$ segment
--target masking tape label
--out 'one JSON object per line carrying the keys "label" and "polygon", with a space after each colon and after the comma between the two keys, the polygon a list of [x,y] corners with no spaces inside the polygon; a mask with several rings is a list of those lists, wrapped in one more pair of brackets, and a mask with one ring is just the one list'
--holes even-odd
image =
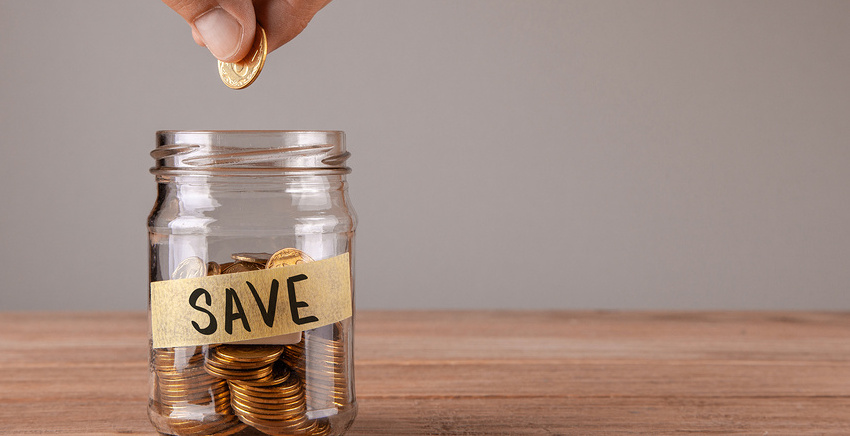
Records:
{"label": "masking tape label", "polygon": [[304,331],[337,322],[352,316],[352,298],[349,254],[345,253],[328,259],[289,266],[246,272],[155,282],[151,283],[151,307],[152,339],[154,348],[204,345],[265,338]]}

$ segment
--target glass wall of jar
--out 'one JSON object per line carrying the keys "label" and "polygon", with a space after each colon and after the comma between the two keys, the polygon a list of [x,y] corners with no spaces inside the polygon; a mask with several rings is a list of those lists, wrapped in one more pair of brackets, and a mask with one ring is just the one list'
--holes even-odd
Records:
{"label": "glass wall of jar", "polygon": [[[149,418],[159,433],[171,435],[342,435],[351,424],[357,411],[353,375],[353,288],[351,255],[356,219],[347,194],[348,155],[341,131],[162,131],[157,133],[157,147],[151,154],[157,163],[151,170],[157,181],[157,199],[148,220],[150,251],[150,281],[170,283],[191,282],[198,287],[188,300],[163,308],[149,303],[152,333],[150,367]],[[293,283],[274,288],[261,299],[253,287],[240,298],[233,289],[214,289],[211,280],[234,278],[277,267],[307,264],[341,256],[346,261],[349,313],[331,322],[313,321],[312,311],[322,309],[296,297]],[[307,326],[306,330],[236,341],[183,341],[180,346],[164,346],[155,342],[163,320],[179,322],[207,335],[211,331],[256,335],[261,328],[287,316]],[[248,312],[263,315],[251,320]]]}

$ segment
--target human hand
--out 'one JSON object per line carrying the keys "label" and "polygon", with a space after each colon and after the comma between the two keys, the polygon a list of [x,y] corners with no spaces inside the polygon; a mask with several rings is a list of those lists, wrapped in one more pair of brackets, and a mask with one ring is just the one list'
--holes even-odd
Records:
{"label": "human hand", "polygon": [[265,29],[268,43],[268,52],[275,50],[295,37],[305,28],[315,14],[332,0],[163,0],[163,2],[184,18],[190,24],[195,42],[208,48],[215,57],[224,62],[235,62],[243,59],[250,52],[258,22]]}

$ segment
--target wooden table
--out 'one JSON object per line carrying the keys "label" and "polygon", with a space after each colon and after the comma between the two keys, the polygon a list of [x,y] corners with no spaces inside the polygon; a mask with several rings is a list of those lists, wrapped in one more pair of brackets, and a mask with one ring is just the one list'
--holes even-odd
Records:
{"label": "wooden table", "polygon": [[[359,312],[356,319],[356,384],[360,411],[350,435],[647,434],[850,434],[850,313],[774,312],[584,312],[562,311],[499,312],[406,312]],[[155,434],[146,417],[148,337],[144,313],[0,313],[0,434],[75,434],[84,435]]]}

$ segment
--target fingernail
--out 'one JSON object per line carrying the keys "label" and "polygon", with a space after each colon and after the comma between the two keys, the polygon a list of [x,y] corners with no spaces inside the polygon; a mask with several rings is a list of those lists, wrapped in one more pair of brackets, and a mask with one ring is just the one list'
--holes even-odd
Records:
{"label": "fingernail", "polygon": [[196,18],[194,24],[206,46],[215,57],[222,60],[227,59],[234,55],[237,51],[241,42],[242,34],[242,27],[236,19],[222,8],[217,7]]}

